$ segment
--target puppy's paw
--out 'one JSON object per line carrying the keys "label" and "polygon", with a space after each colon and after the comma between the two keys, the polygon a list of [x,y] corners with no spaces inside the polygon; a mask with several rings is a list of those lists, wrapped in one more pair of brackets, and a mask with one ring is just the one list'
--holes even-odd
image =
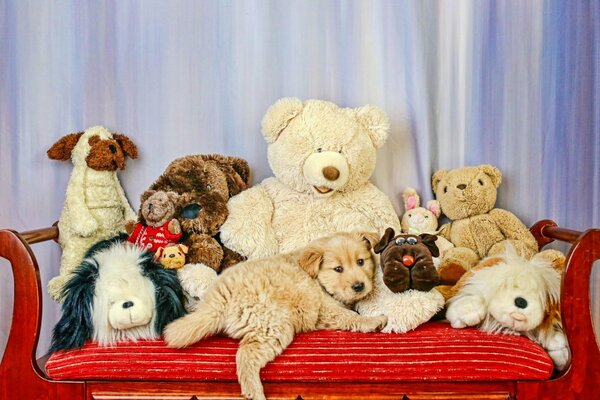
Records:
{"label": "puppy's paw", "polygon": [[193,343],[188,332],[189,330],[189,323],[182,318],[181,318],[172,322],[165,327],[163,331],[163,336],[165,341],[169,347],[174,348],[182,348],[187,346]]}
{"label": "puppy's paw", "polygon": [[362,332],[377,332],[382,330],[386,326],[388,321],[388,317],[384,315],[372,317],[362,317],[360,322],[357,327],[357,331]]}
{"label": "puppy's paw", "polygon": [[177,269],[177,274],[183,288],[193,299],[200,300],[210,285],[214,282],[217,277],[217,274],[215,270],[203,264],[187,264],[178,270]]}
{"label": "puppy's paw", "polygon": [[452,327],[457,328],[462,328],[479,324],[485,317],[486,309],[483,299],[477,296],[470,296],[457,299],[449,304],[447,311],[446,316]]}
{"label": "puppy's paw", "polygon": [[242,392],[242,397],[247,400],[267,400],[261,383],[252,382],[248,379],[240,381],[240,384]]}

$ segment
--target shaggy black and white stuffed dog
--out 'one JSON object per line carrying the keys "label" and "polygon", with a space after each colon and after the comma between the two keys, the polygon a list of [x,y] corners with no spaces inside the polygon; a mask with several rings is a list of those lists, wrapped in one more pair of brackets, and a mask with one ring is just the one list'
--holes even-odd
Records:
{"label": "shaggy black and white stuffed dog", "polygon": [[183,293],[175,272],[164,268],[154,260],[152,255],[135,246],[126,243],[126,234],[96,243],[87,253],[85,257],[63,289],[62,316],[54,329],[50,351],[70,349],[83,346],[87,340],[95,340],[100,346],[112,345],[121,340],[154,339],[159,338],[165,326],[170,322],[184,315]]}

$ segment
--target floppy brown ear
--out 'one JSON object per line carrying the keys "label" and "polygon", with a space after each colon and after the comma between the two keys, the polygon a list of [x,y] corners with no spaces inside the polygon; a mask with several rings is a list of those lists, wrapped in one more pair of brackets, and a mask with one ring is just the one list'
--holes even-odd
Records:
{"label": "floppy brown ear", "polygon": [[112,134],[113,138],[117,141],[123,152],[130,158],[135,159],[138,157],[138,153],[137,146],[126,136],[122,134],[114,133],[116,134]]}
{"label": "floppy brown ear", "polygon": [[357,232],[357,236],[360,240],[364,240],[367,244],[367,246],[369,250],[373,249],[375,245],[377,245],[379,241],[379,237],[378,233],[374,232]]}
{"label": "floppy brown ear", "polygon": [[436,235],[426,234],[421,234],[420,237],[422,241],[428,248],[433,258],[434,257],[439,257],[439,249],[435,242],[437,240],[437,236]]}
{"label": "floppy brown ear", "polygon": [[323,250],[318,246],[312,245],[307,248],[302,254],[299,260],[299,264],[304,271],[306,271],[311,278],[317,278],[319,270],[323,257]]}
{"label": "floppy brown ear", "polygon": [[70,159],[72,151],[78,142],[80,138],[84,132],[80,132],[78,133],[74,133],[64,136],[55,143],[47,152],[48,157],[51,159],[56,160],[66,161]]}
{"label": "floppy brown ear", "polygon": [[226,177],[229,192],[229,196],[231,197],[248,188],[250,179],[250,169],[247,161],[237,157],[228,156],[224,156],[216,154],[210,155],[202,155],[201,158],[205,161],[214,161],[217,165],[224,173]]}
{"label": "floppy brown ear", "polygon": [[146,201],[149,198],[157,192],[154,190],[148,189],[150,190],[147,190],[143,193],[142,194],[140,198],[140,202],[142,203]]}
{"label": "floppy brown ear", "polygon": [[393,228],[389,227],[388,227],[385,232],[384,234],[377,244],[374,246],[373,251],[377,254],[381,253],[389,243],[395,235],[395,232]]}

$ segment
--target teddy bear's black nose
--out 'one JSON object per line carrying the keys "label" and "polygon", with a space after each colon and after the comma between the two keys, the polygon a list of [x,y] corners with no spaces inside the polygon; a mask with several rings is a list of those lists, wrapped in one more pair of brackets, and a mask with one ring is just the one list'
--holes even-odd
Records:
{"label": "teddy bear's black nose", "polygon": [[352,285],[352,289],[356,292],[359,293],[363,291],[365,286],[363,282],[357,282]]}
{"label": "teddy bear's black nose", "polygon": [[514,302],[516,307],[523,309],[527,307],[528,303],[524,298],[520,297],[516,297]]}
{"label": "teddy bear's black nose", "polygon": [[122,306],[125,309],[132,307],[135,304],[131,301],[127,301],[123,303]]}
{"label": "teddy bear's black nose", "polygon": [[463,190],[468,186],[465,184],[460,184],[456,186],[458,187],[457,188],[461,190]]}
{"label": "teddy bear's black nose", "polygon": [[108,146],[110,151],[111,151],[111,153],[115,154],[117,151],[116,146],[112,144],[111,144]]}

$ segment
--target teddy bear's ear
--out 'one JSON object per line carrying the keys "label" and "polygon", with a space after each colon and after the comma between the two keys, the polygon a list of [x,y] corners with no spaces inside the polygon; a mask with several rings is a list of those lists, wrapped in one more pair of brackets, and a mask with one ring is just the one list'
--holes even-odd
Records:
{"label": "teddy bear's ear", "polygon": [[406,211],[419,207],[420,203],[420,198],[414,188],[409,187],[404,190],[402,195],[404,202],[405,211]]}
{"label": "teddy bear's ear", "polygon": [[237,157],[220,155],[216,154],[212,154],[210,155],[201,155],[202,159],[206,161],[212,161],[216,163],[219,168],[223,171],[226,177],[229,192],[229,196],[231,197],[248,188],[250,179],[250,169],[246,160]]}
{"label": "teddy bear's ear", "polygon": [[80,132],[78,133],[74,133],[64,136],[55,143],[47,152],[48,157],[53,160],[68,161],[71,157],[72,151],[78,142],[80,138],[84,132]]}
{"label": "teddy bear's ear", "polygon": [[119,145],[124,153],[130,158],[135,159],[138,157],[138,151],[136,146],[125,134],[114,133],[112,135]]}
{"label": "teddy bear's ear", "polygon": [[432,188],[434,193],[436,193],[439,182],[447,176],[449,172],[448,170],[438,170],[433,174],[432,179]]}
{"label": "teddy bear's ear", "polygon": [[485,164],[486,165],[480,165],[478,168],[484,172],[484,173],[490,177],[492,182],[496,188],[501,184],[502,176],[502,174],[499,169],[493,166]]}
{"label": "teddy bear's ear", "polygon": [[290,121],[300,114],[303,108],[303,104],[302,101],[296,98],[282,98],[273,104],[267,111],[262,120],[262,132],[267,143],[274,143],[278,138],[280,134],[288,125]]}
{"label": "teddy bear's ear", "polygon": [[142,194],[140,198],[140,202],[142,203],[146,201],[149,198],[157,192],[154,190],[148,189],[150,190],[147,190],[143,193]]}
{"label": "teddy bear's ear", "polygon": [[377,244],[374,246],[373,251],[377,254],[381,253],[392,239],[395,235],[395,232],[393,228],[389,227],[388,227],[385,232],[384,234]]}
{"label": "teddy bear's ear", "polygon": [[390,126],[388,116],[381,109],[367,105],[362,107],[355,109],[356,117],[357,121],[365,128],[375,148],[380,148],[385,142],[389,134]]}

